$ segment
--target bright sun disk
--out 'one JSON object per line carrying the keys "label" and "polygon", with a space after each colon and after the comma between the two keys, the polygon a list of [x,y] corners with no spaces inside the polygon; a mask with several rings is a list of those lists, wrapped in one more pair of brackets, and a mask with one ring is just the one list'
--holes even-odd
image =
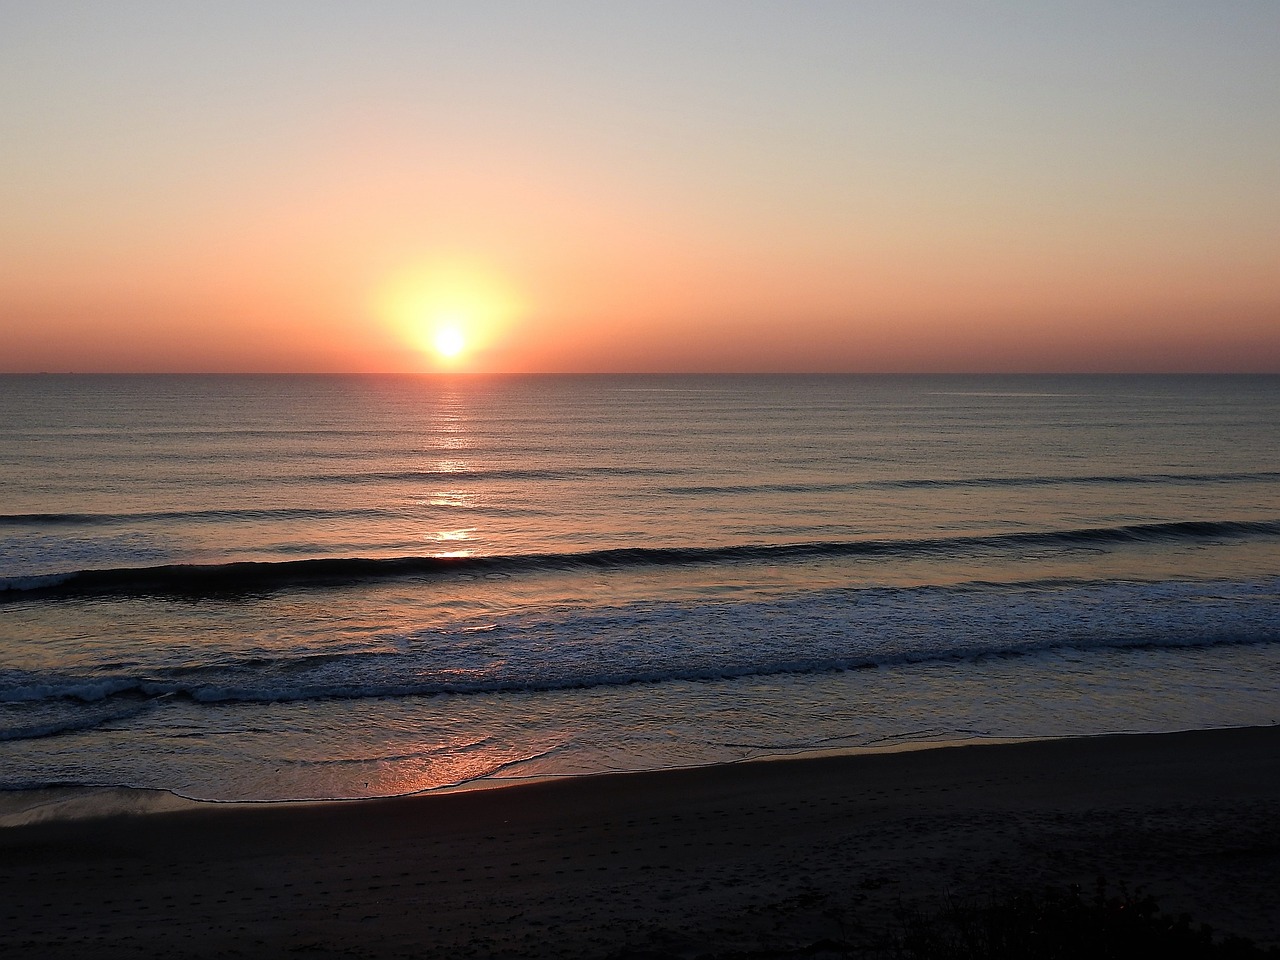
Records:
{"label": "bright sun disk", "polygon": [[465,346],[465,339],[461,331],[456,326],[447,326],[440,329],[436,334],[434,341],[435,350],[444,358],[456,358],[463,350]]}

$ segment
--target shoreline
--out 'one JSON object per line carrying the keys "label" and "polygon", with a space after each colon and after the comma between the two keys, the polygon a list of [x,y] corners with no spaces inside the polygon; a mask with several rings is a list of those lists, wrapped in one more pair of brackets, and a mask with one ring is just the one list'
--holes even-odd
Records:
{"label": "shoreline", "polygon": [[215,800],[189,797],[175,791],[158,788],[96,785],[61,785],[0,791],[0,830],[40,823],[96,819],[125,815],[143,815],[210,808],[257,808],[306,805],[353,804],[495,790],[560,781],[574,781],[592,777],[663,773],[742,765],[849,756],[862,756],[1064,739],[1060,737],[998,737],[896,742],[887,745],[805,749],[787,753],[760,755],[727,762],[635,770],[569,774],[547,774],[518,777],[486,776],[455,784],[408,793],[368,797],[301,798],[278,800]]}
{"label": "shoreline", "polygon": [[47,956],[131,956],[163,950],[186,956],[222,956],[237,949],[268,956],[304,951],[315,956],[609,956],[636,949],[670,957],[800,948],[826,940],[870,943],[899,907],[1052,883],[1091,886],[1097,877],[1156,897],[1164,909],[1266,945],[1280,944],[1280,918],[1269,895],[1280,872],[1280,726],[1153,734],[1128,734],[805,758],[785,758],[645,773],[609,774],[351,802],[199,803],[167,812],[33,823],[0,830],[1,945]]}
{"label": "shoreline", "polygon": [[1094,736],[1142,736],[1148,733],[1122,733],[1116,734],[974,738],[897,742],[883,745],[801,749],[791,752],[754,756],[726,762],[658,768],[566,774],[544,774],[521,777],[484,776],[460,783],[408,793],[366,797],[216,800],[189,797],[175,791],[157,788],[93,785],[60,785],[0,791],[0,830],[42,823],[99,819],[120,816],[141,816],[185,810],[282,807],[338,804],[345,805],[500,790],[561,781],[574,781],[598,777],[656,774],[763,763],[798,761],[824,758],[870,756],[923,751],[1088,738]]}

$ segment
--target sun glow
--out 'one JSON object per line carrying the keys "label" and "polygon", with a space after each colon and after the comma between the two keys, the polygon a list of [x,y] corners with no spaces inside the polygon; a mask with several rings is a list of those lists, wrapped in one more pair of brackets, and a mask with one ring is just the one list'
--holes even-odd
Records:
{"label": "sun glow", "polygon": [[507,285],[492,273],[472,266],[455,263],[435,262],[405,270],[383,288],[377,310],[405,344],[438,366],[453,369],[483,368],[483,355],[502,335],[519,313],[519,308]]}
{"label": "sun glow", "polygon": [[451,321],[437,329],[433,343],[436,353],[444,359],[454,359],[463,353],[466,347],[466,339],[460,327]]}

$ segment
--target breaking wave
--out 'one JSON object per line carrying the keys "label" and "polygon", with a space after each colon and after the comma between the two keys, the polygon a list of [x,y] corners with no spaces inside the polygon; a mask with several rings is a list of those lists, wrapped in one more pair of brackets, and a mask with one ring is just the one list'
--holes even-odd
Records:
{"label": "breaking wave", "polygon": [[291,587],[330,587],[382,580],[457,575],[514,574],[533,572],[708,564],[773,563],[831,558],[894,557],[1012,551],[1034,548],[1106,547],[1139,544],[1241,540],[1280,537],[1280,521],[1183,521],[999,534],[916,539],[879,539],[701,547],[625,547],[576,552],[458,557],[454,556],[348,557],[314,558],[283,561],[242,561],[207,565],[183,564],[82,570],[23,577],[0,578],[0,603],[21,600],[50,600],[91,596],[190,596],[264,593]]}

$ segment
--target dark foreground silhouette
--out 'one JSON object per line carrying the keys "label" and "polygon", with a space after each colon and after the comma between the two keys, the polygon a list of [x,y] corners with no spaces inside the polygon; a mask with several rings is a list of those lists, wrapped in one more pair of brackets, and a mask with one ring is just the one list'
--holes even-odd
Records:
{"label": "dark foreground silhouette", "polygon": [[250,956],[334,960],[401,958],[629,958],[951,960],[1259,957],[1280,944],[1275,880],[1280,874],[1280,727],[952,748],[870,756],[830,757],[559,781],[464,794],[302,805],[201,805],[163,812],[29,823],[0,828],[0,956],[81,959]]}

